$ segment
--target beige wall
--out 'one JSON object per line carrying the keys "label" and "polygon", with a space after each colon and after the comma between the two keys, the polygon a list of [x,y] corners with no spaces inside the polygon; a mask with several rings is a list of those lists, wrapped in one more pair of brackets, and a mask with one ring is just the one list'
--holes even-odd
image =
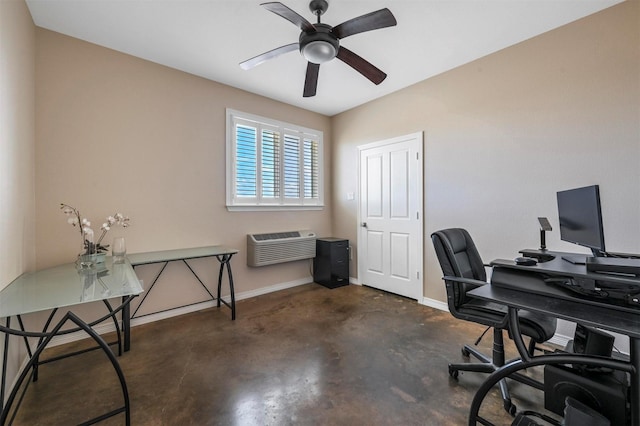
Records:
{"label": "beige wall", "polygon": [[[35,264],[35,224],[34,156],[35,138],[35,28],[28,10],[23,0],[2,0],[0,4],[0,289],[6,287],[14,279],[22,273],[33,269]],[[26,353],[21,344],[21,339],[12,336],[11,351],[8,358],[8,380],[12,379]]]}
{"label": "beige wall", "polygon": [[0,288],[4,287],[24,271],[33,268],[35,257],[34,233],[35,199],[34,187],[35,105],[35,87],[34,83],[35,65],[35,28],[25,3],[21,0],[0,1],[0,206],[0,238],[2,250],[0,257]]}
{"label": "beige wall", "polygon": [[[559,241],[555,194],[558,190],[593,184],[600,184],[607,248],[612,251],[640,253],[640,1],[628,1],[604,11],[463,66],[334,117],[332,123],[334,147],[332,161],[333,224],[334,234],[349,238],[356,246],[358,201],[347,201],[345,193],[358,193],[357,145],[420,131],[425,135],[424,177],[425,247],[425,273],[424,294],[426,298],[446,301],[441,274],[429,236],[432,231],[448,227],[464,227],[470,231],[486,261],[496,258],[515,258],[519,249],[539,246],[537,216],[547,216],[555,229],[547,237],[547,247],[558,250],[579,251],[579,247]],[[351,276],[358,275],[354,264]]]}
{"label": "beige wall", "polygon": [[[38,210],[36,218],[37,240],[37,266],[41,268],[74,260],[80,245],[79,233],[67,224],[59,208],[61,201],[75,206],[99,228],[107,215],[119,211],[131,217],[132,226],[125,230],[115,228],[106,239],[107,244],[117,235],[125,236],[129,253],[218,244],[237,248],[241,251],[232,261],[237,294],[309,277],[309,261],[303,261],[258,268],[246,267],[246,233],[311,229],[322,235],[330,235],[330,196],[324,210],[299,212],[228,212],[225,207],[225,108],[231,108],[325,131],[325,158],[329,160],[331,143],[329,118],[50,31],[37,29],[37,110],[36,191]],[[180,294],[200,290],[196,285],[171,285]],[[154,274],[153,268],[141,268],[141,274],[147,285]],[[175,302],[171,293],[164,293],[159,305]],[[204,280],[211,283],[218,277],[211,268]],[[326,169],[326,188],[330,188],[329,161],[325,161]],[[185,271],[184,267],[174,277],[180,283]]]}

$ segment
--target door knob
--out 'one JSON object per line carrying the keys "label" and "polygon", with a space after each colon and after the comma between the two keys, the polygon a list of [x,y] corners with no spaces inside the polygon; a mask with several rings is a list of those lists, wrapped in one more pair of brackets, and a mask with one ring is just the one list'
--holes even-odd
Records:
{"label": "door knob", "polygon": [[367,224],[366,222],[362,222],[361,225],[361,227],[367,228]]}

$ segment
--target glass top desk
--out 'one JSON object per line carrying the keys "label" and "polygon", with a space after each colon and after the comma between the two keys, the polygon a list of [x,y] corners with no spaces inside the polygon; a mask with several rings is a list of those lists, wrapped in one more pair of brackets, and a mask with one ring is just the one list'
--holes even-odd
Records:
{"label": "glass top desk", "polygon": [[[237,249],[230,248],[216,245],[217,246],[208,246],[140,253],[128,254],[128,259],[133,267],[152,264],[163,264],[161,268],[153,280],[147,291],[131,316],[132,318],[136,318],[136,314],[152,290],[167,266],[171,262],[183,262],[207,293],[211,300],[217,301],[217,307],[221,307],[221,303],[231,309],[231,319],[235,320],[236,316],[235,295],[233,279],[230,261],[233,255],[239,252]],[[206,258],[215,257],[218,261],[220,265],[217,284],[217,296],[214,296],[187,261],[193,259]],[[222,280],[226,266],[230,293],[230,301],[228,302],[221,297]],[[165,310],[171,310],[181,308],[179,307],[174,307]],[[152,313],[137,316],[139,317],[154,314]],[[196,302],[193,305],[201,302]]]}
{"label": "glass top desk", "polygon": [[[90,335],[108,354],[113,363],[118,364],[108,347],[90,327],[109,319],[113,319],[118,335],[119,352],[122,348],[116,314],[122,311],[122,326],[126,351],[130,337],[130,321],[129,304],[131,300],[143,291],[142,287],[130,263],[113,264],[111,257],[107,257],[103,264],[97,264],[95,268],[78,269],[75,262],[21,275],[0,291],[0,317],[5,318],[5,324],[0,326],[0,331],[8,335],[23,336],[30,359],[22,374],[27,370],[33,368],[33,379],[37,381],[37,370],[40,354],[54,335],[73,333],[82,329]],[[87,324],[72,313],[72,306],[101,300],[109,310],[107,314]],[[26,331],[20,316],[43,311],[51,311],[42,331]],[[0,403],[3,422],[11,404],[3,405],[6,381],[8,347],[10,339],[5,338],[2,377],[0,388]],[[70,308],[68,313],[57,325],[49,329],[55,313],[61,308]],[[33,351],[26,337],[38,338],[38,345]],[[112,298],[121,298],[122,303],[114,308],[107,301]],[[69,319],[79,327],[74,328],[60,329]],[[11,328],[11,317],[17,317],[20,328]],[[18,380],[11,391],[10,402],[16,389],[22,381]],[[128,397],[122,412],[126,409],[128,419]],[[121,376],[121,385],[125,390],[124,380]],[[120,366],[114,365],[117,371]]]}
{"label": "glass top desk", "polygon": [[77,269],[75,262],[21,275],[0,292],[0,317],[9,317],[103,300],[108,298],[123,297],[140,294],[143,289],[130,263],[113,264],[111,257],[107,257],[104,264],[98,264],[96,269]]}

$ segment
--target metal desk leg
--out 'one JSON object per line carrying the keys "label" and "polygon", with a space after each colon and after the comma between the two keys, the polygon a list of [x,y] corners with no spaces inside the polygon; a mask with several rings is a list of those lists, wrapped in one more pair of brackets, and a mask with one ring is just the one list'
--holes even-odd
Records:
{"label": "metal desk leg", "polygon": [[[2,375],[0,389],[0,411],[4,408],[6,377],[7,373],[7,367],[8,349],[10,334],[6,333],[4,335],[3,362],[2,371]],[[10,327],[10,317],[6,317],[5,321],[5,325],[8,330]]]}
{"label": "metal desk leg", "polygon": [[[170,261],[167,261],[163,262],[158,262],[160,263],[164,263],[162,267],[152,282],[148,289],[145,293],[140,302],[130,317],[135,317],[138,311],[152,290],[156,283],[159,279],[165,269],[168,265]],[[134,270],[137,265],[133,266],[132,266]]]}
{"label": "metal desk leg", "polygon": [[[126,303],[122,310],[122,326],[124,342],[124,351],[127,352],[130,350],[130,303]],[[125,303],[127,297],[122,297],[122,302]]]}
{"label": "metal desk leg", "polygon": [[511,333],[511,337],[515,344],[520,356],[523,361],[529,361],[533,354],[530,354],[521,334],[518,313],[518,309],[513,307],[508,307],[508,313],[509,329]]}
{"label": "metal desk leg", "polygon": [[236,320],[236,315],[235,296],[233,279],[232,274],[231,267],[229,262],[231,258],[231,255],[229,255],[226,264],[227,262],[227,270],[229,282],[230,290],[231,303],[232,315],[232,320]]}
{"label": "metal desk leg", "polygon": [[[49,344],[53,337],[57,335],[66,322],[70,321],[76,324],[80,329],[84,331],[97,343],[109,360],[119,380],[123,398],[123,406],[88,421],[84,424],[93,424],[121,413],[125,413],[125,424],[128,426],[131,424],[130,415],[130,404],[127,386],[123,372],[115,356],[107,344],[92,328],[73,313],[69,311],[42,341],[27,364],[17,378],[13,388],[8,397],[7,402],[0,414],[0,424],[4,425],[8,423],[12,423],[19,409],[26,388],[23,388],[22,396],[17,398],[23,383],[38,360],[42,352]],[[11,412],[14,402],[16,402],[16,408]]]}
{"label": "metal desk leg", "polygon": [[224,265],[223,261],[220,256],[215,257],[217,258],[217,259],[220,263],[219,273],[218,277],[217,296],[216,295],[217,301],[217,307],[221,307],[221,294],[222,278],[224,269]]}
{"label": "metal desk leg", "polygon": [[[609,368],[621,371],[633,373],[634,368],[628,362],[615,360],[610,358],[598,357],[581,354],[564,354],[559,353],[547,355],[537,356],[530,358],[527,362],[521,359],[515,360],[498,369],[487,377],[487,378],[477,390],[472,401],[469,417],[468,426],[475,426],[479,423],[488,426],[495,425],[478,414],[483,401],[487,394],[498,382],[522,369],[543,365],[581,364],[589,366]],[[637,425],[632,422],[633,426]]]}
{"label": "metal desk leg", "polygon": [[[235,297],[234,286],[230,262],[232,254],[226,254],[224,255],[216,256],[217,260],[220,262],[220,266],[218,279],[217,298],[217,307],[221,307],[221,302],[231,308],[232,314],[232,320],[236,319],[235,301]],[[231,303],[229,304],[221,299],[221,293],[222,279],[225,265],[226,265],[228,278],[229,282]]]}
{"label": "metal desk leg", "polygon": [[631,426],[640,426],[640,339],[631,337],[629,338],[630,344],[630,362],[634,370],[630,375],[631,379],[630,388],[631,414]]}

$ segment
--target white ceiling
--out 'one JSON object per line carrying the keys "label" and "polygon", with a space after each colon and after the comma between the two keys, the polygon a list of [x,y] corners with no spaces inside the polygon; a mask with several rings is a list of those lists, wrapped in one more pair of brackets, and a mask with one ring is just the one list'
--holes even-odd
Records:
{"label": "white ceiling", "polygon": [[[282,45],[298,41],[300,31],[295,25],[261,7],[262,0],[26,0],[36,26],[51,30],[306,109],[331,116],[413,84],[616,4],[622,0],[329,0],[329,7],[321,21],[333,26],[360,15],[388,7],[396,17],[397,26],[359,34],[343,39],[341,43],[388,74],[387,79],[377,86],[337,59],[321,66],[316,97],[302,98],[306,62],[297,51],[288,53],[248,71],[241,70],[238,64],[242,61]],[[309,0],[282,0],[283,3],[313,23],[315,19],[308,8]]]}

